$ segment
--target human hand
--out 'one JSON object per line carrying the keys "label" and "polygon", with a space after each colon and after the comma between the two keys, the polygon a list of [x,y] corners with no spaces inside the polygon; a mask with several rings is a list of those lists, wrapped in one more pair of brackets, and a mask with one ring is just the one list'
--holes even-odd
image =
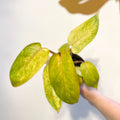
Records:
{"label": "human hand", "polygon": [[93,98],[94,100],[96,96],[100,95],[100,94],[98,90],[94,88],[86,86],[84,82],[82,86],[80,86],[80,92],[82,96],[83,97],[89,101],[89,102],[93,101]]}
{"label": "human hand", "polygon": [[83,84],[80,88],[80,92],[82,96],[86,99],[95,107],[100,111],[107,120],[120,120],[120,104],[102,95],[97,89],[89,87],[86,86],[84,82]]}

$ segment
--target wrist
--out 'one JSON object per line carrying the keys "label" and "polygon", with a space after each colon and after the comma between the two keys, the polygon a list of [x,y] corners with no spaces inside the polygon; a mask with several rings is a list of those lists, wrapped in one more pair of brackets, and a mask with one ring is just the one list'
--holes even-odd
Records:
{"label": "wrist", "polygon": [[95,89],[90,89],[92,90],[87,91],[86,99],[93,105],[100,100],[98,99],[101,98],[100,95],[101,97],[101,93]]}

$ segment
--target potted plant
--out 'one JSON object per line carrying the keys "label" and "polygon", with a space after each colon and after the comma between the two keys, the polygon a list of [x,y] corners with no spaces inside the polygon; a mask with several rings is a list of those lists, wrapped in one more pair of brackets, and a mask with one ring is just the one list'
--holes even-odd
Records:
{"label": "potted plant", "polygon": [[[19,86],[23,84],[32,78],[35,74],[35,73],[39,71],[42,66],[46,63],[46,65],[43,72],[43,76],[44,86],[46,97],[48,101],[51,105],[57,112],[60,110],[62,101],[71,104],[77,103],[80,95],[80,85],[82,85],[83,79],[87,86],[97,88],[98,83],[99,79],[99,75],[97,70],[96,68],[91,62],[83,60],[84,59],[77,55],[81,50],[85,47],[94,39],[96,35],[98,30],[99,22],[98,14],[95,14],[95,15],[85,22],[80,25],[76,28],[71,31],[68,37],[68,42],[59,48],[58,52],[56,53],[51,50],[47,48],[41,47],[41,43],[33,43],[26,46],[20,53],[15,60],[11,68],[10,73],[10,79],[13,86],[15,87]],[[50,58],[48,57],[51,52],[52,56]]]}

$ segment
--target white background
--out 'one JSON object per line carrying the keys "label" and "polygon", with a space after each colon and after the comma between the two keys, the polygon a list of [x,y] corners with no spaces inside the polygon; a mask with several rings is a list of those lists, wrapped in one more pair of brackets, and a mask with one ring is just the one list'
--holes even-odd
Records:
{"label": "white background", "polygon": [[[9,74],[10,68],[14,60],[21,50],[27,45],[33,42],[40,42],[44,48],[46,47],[57,52],[57,49],[63,44],[67,42],[67,37],[70,31],[77,26],[92,16],[92,15],[75,14],[71,14],[65,9],[59,5],[58,0],[0,0],[0,120],[105,120],[103,116],[93,107],[84,99],[81,96],[78,104],[70,105],[63,103],[60,113],[58,114],[52,108],[47,101],[45,97],[42,78],[42,74],[43,68],[29,81],[23,85],[19,87],[15,88],[12,87],[9,78]],[[97,66],[100,75],[100,79],[98,89],[102,94],[120,103],[120,20],[119,5],[115,0],[111,0],[104,5],[100,11],[99,17],[100,19],[100,25],[98,33],[94,41],[89,44],[80,54],[84,59],[93,62]]]}

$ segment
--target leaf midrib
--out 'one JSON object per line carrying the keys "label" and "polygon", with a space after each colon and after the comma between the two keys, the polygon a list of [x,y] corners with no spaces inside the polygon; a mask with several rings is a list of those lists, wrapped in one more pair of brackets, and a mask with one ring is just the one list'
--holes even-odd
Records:
{"label": "leaf midrib", "polygon": [[33,59],[43,48],[41,48],[36,51],[36,52],[25,65],[18,70],[20,71],[26,68],[30,63]]}
{"label": "leaf midrib", "polygon": [[66,97],[66,89],[65,91],[66,87],[65,82],[65,77],[63,76],[66,76],[62,73],[65,73],[63,72],[62,61],[62,56],[60,55],[59,54],[60,58],[60,66],[62,74],[63,78],[64,91]]}

